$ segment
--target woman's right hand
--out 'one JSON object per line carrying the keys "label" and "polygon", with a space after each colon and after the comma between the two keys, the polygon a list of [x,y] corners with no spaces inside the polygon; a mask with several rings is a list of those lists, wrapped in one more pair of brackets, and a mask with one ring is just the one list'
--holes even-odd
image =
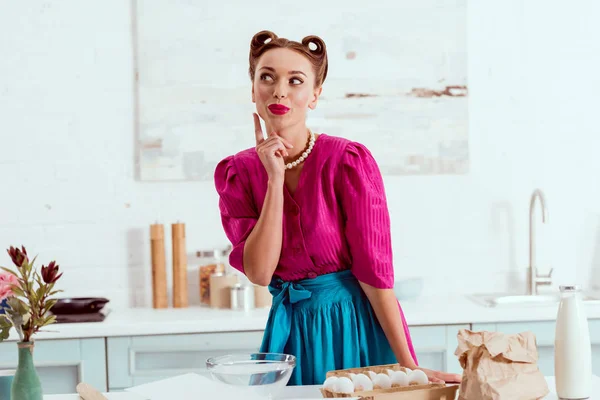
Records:
{"label": "woman's right hand", "polygon": [[423,368],[419,367],[416,367],[412,369],[419,369],[423,371],[431,382],[444,383],[461,383],[462,377],[460,374],[450,373]]}
{"label": "woman's right hand", "polygon": [[277,135],[276,132],[271,133],[267,139],[264,139],[259,117],[255,112],[254,114],[254,119],[256,143],[256,150],[263,165],[266,170],[270,180],[277,180],[283,182],[285,175],[285,166],[284,157],[288,155],[287,148],[291,149],[293,147],[289,142]]}

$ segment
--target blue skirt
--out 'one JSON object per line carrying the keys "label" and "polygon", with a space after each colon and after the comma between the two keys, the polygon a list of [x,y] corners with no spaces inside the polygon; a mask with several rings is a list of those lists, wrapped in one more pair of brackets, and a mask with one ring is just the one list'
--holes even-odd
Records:
{"label": "blue skirt", "polygon": [[322,384],[328,371],[333,370],[396,363],[396,358],[369,302],[359,283],[349,269],[344,271],[293,282],[286,282],[274,278],[269,287],[273,300],[260,351],[265,352],[292,354],[296,357],[296,365],[288,385],[309,385]]}

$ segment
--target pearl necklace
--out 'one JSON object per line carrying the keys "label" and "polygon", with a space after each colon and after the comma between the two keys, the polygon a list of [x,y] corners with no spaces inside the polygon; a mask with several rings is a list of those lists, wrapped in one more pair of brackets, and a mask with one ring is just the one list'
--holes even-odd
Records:
{"label": "pearl necklace", "polygon": [[309,144],[308,148],[304,151],[298,159],[286,165],[286,169],[291,169],[295,167],[304,161],[308,156],[311,152],[314,146],[315,142],[315,136],[313,132],[309,129],[310,137]]}

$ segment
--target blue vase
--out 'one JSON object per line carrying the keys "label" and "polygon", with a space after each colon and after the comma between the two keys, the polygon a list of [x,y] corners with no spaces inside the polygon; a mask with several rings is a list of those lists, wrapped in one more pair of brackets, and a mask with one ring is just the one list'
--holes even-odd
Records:
{"label": "blue vase", "polygon": [[33,352],[34,342],[18,342],[18,364],[12,384],[11,389],[11,400],[43,400],[43,396],[41,383],[33,362]]}

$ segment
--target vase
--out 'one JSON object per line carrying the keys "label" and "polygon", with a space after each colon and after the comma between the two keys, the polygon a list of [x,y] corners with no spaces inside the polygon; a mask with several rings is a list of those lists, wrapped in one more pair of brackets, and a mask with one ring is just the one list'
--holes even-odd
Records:
{"label": "vase", "polygon": [[11,400],[42,400],[43,398],[41,383],[33,362],[33,356],[34,342],[17,342],[18,350],[18,366],[16,370],[11,388]]}

